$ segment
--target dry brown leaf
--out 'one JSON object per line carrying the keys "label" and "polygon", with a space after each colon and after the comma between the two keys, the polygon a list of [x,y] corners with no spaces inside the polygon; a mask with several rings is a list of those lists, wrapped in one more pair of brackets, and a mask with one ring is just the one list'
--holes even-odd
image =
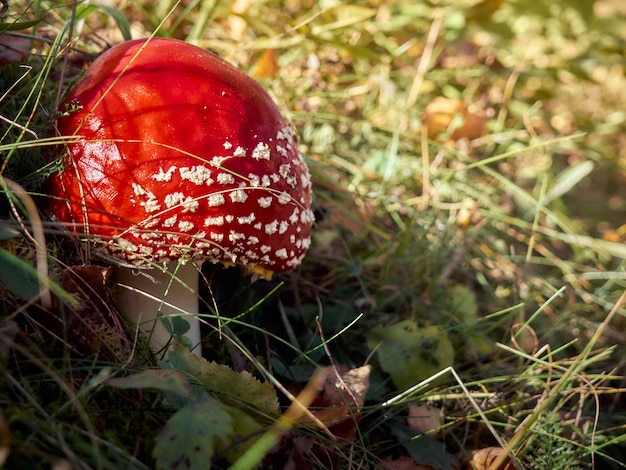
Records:
{"label": "dry brown leaf", "polygon": [[481,220],[481,215],[479,209],[479,202],[471,198],[465,198],[461,203],[456,216],[456,223],[459,228],[466,230],[468,227],[477,225]]}
{"label": "dry brown leaf", "polygon": [[262,54],[256,64],[252,73],[253,77],[258,78],[271,78],[275,77],[278,71],[278,61],[277,56],[275,50],[271,49],[266,49]]}
{"label": "dry brown leaf", "polygon": [[314,438],[298,436],[300,437],[294,437],[286,438],[267,455],[263,462],[263,468],[280,468],[284,470],[306,470],[310,468],[308,455],[313,451],[315,443]]}
{"label": "dry brown leaf", "polygon": [[517,464],[511,457],[507,455],[501,464],[497,468],[493,468],[492,466],[505,450],[499,447],[498,447],[486,447],[488,448],[479,449],[469,452],[469,462],[464,458],[464,468],[475,470],[519,470],[519,466]]}
{"label": "dry brown leaf", "polygon": [[[457,100],[453,100],[443,97],[435,97],[426,107],[423,114],[423,119],[429,138],[436,138],[440,134],[446,132],[451,132],[450,137],[453,140],[458,140],[464,138],[473,139],[479,137],[485,132],[487,119],[484,113],[471,112],[468,107],[463,101]],[[457,126],[455,120],[462,117],[462,120]]]}
{"label": "dry brown leaf", "polygon": [[[318,394],[311,404],[311,413],[326,426],[333,435],[348,442],[352,442],[356,434],[356,430],[360,417],[361,411],[369,385],[370,365],[350,370],[343,366],[329,367],[322,368],[322,372],[326,377],[322,387],[318,390]],[[312,425],[313,421],[304,415],[299,421],[300,424]]]}
{"label": "dry brown leaf", "polygon": [[470,41],[461,41],[463,42],[451,44],[445,47],[438,59],[443,69],[462,69],[474,66],[479,63],[479,47]]}
{"label": "dry brown leaf", "polygon": [[0,409],[0,467],[3,467],[9,455],[11,446],[11,433],[3,411],[4,410]]}
{"label": "dry brown leaf", "polygon": [[388,458],[381,462],[381,469],[386,470],[435,470],[434,467],[417,463],[411,457],[403,456],[395,459]]}
{"label": "dry brown leaf", "polygon": [[31,44],[30,39],[13,36],[9,34],[0,34],[0,67],[4,66],[12,62],[22,62],[29,55]]}
{"label": "dry brown leaf", "polygon": [[514,346],[519,350],[529,355],[533,355],[538,351],[539,345],[539,341],[536,333],[533,328],[529,325],[519,323],[515,323],[511,328],[511,340]]}
{"label": "dry brown leaf", "polygon": [[617,243],[626,242],[626,224],[621,226],[616,229],[608,228],[602,228],[602,238],[607,241],[615,242]]}
{"label": "dry brown leaf", "polygon": [[426,404],[422,404],[418,405],[409,405],[409,415],[407,419],[407,422],[410,427],[423,433],[428,433],[434,430],[438,431],[435,433],[431,433],[431,435],[436,435],[440,430],[440,429],[443,424],[442,413],[442,409]]}
{"label": "dry brown leaf", "polygon": [[[302,391],[293,390],[302,406],[309,406],[308,412],[304,413],[295,406],[290,414],[293,405],[284,413],[295,422],[296,426],[316,427],[342,444],[349,445],[354,439],[361,411],[369,385],[370,365],[350,370],[343,366],[321,368],[316,372]],[[310,461],[315,461],[320,468],[338,469],[336,448],[316,439],[299,437],[293,434],[286,434],[280,444],[274,448],[264,461],[264,468],[274,464],[278,468],[306,470]]]}

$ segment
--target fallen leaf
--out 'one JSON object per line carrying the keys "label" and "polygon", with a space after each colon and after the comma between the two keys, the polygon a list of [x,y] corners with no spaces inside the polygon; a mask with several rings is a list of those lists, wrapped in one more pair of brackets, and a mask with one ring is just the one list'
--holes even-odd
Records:
{"label": "fallen leaf", "polygon": [[367,333],[367,344],[372,350],[376,347],[381,369],[389,375],[397,389],[406,389],[430,377],[440,371],[452,365],[454,358],[454,351],[453,346],[444,328],[438,325],[418,325],[416,321],[408,319],[389,326],[377,325]]}
{"label": "fallen leaf", "polygon": [[209,390],[215,393],[227,404],[231,404],[237,407],[245,404],[264,413],[277,415],[279,411],[278,398],[272,385],[267,382],[262,382],[246,371],[236,372],[226,365],[210,362],[203,358],[197,356],[184,346],[176,344],[173,351],[169,351],[169,364],[176,369],[184,371],[190,374]]}
{"label": "fallen leaf", "polygon": [[409,415],[407,419],[407,422],[410,428],[414,429],[423,433],[427,433],[434,430],[439,430],[443,424],[442,414],[442,410],[436,407],[426,404],[421,404],[417,405],[409,405]]}
{"label": "fallen leaf", "polygon": [[504,449],[497,447],[488,447],[486,448],[474,450],[469,453],[469,460],[462,462],[465,464],[465,468],[476,470],[518,470],[520,468],[510,455],[507,455],[502,463],[496,467],[492,466],[504,451]]}
{"label": "fallen leaf", "polygon": [[388,458],[381,462],[381,469],[386,470],[436,470],[433,466],[419,464],[409,456],[403,456],[395,459]]}
{"label": "fallen leaf", "polygon": [[[364,404],[369,384],[369,376],[371,369],[369,365],[349,370],[344,366],[339,366],[324,367],[321,372],[326,378],[316,397],[310,406],[313,416],[323,423],[333,435],[348,442],[352,442],[355,438],[357,426],[361,417],[361,408]],[[305,415],[298,419],[300,425],[311,425],[315,423]]]}
{"label": "fallen leaf", "polygon": [[[225,404],[206,392],[203,386],[190,384],[187,373],[179,370],[163,369],[149,369],[128,376],[109,379],[106,384],[120,388],[157,389],[162,393],[168,403],[179,411],[173,415],[159,433],[159,439],[167,445],[178,445],[179,449],[172,450],[155,448],[155,456],[163,463],[176,462],[188,454],[192,454],[188,460],[193,463],[197,453],[202,455],[206,464],[215,453],[233,463],[238,460],[256,441],[261,434],[264,426],[257,421],[249,409],[242,409]],[[193,435],[187,440],[176,443],[173,435],[179,432],[184,420],[191,429],[206,425],[209,421],[214,423],[213,427],[201,434],[201,438],[210,440],[206,444],[198,445]]]}
{"label": "fallen leaf", "polygon": [[484,113],[475,112],[471,112],[468,107],[463,101],[457,100],[453,100],[443,97],[436,97],[427,105],[423,113],[423,120],[429,137],[433,139],[439,137],[441,133],[449,134],[450,140],[458,140],[463,138],[472,139],[479,137],[485,132],[487,119]]}
{"label": "fallen leaf", "polygon": [[436,470],[460,470],[461,464],[455,456],[447,452],[445,444],[442,442],[418,431],[409,428],[408,425],[399,420],[389,420],[386,425],[390,430],[391,434],[396,437],[399,443],[407,452],[412,459],[417,462],[425,468]]}
{"label": "fallen leaf", "polygon": [[277,57],[276,53],[274,49],[266,49],[262,54],[256,64],[253,71],[252,75],[256,78],[271,78],[275,77],[278,71],[278,64]]}
{"label": "fallen leaf", "polygon": [[308,437],[297,437],[287,436],[280,444],[273,448],[271,452],[267,454],[263,461],[262,468],[279,468],[283,470],[308,470],[310,467],[310,460],[309,456],[313,450],[315,445],[315,439]]}
{"label": "fallen leaf", "polygon": [[129,388],[146,389],[151,388],[159,390],[168,395],[168,402],[174,407],[181,408],[193,401],[194,397],[193,391],[184,373],[180,371],[157,369],[149,369],[127,376],[111,378],[106,383],[112,386],[125,389]]}
{"label": "fallen leaf", "polygon": [[470,41],[462,41],[446,45],[438,59],[439,62],[444,69],[460,69],[472,67],[479,63],[479,47]]}
{"label": "fallen leaf", "polygon": [[0,34],[0,67],[4,66],[12,62],[23,62],[30,52],[31,43],[30,39],[14,36],[7,34]]}
{"label": "fallen leaf", "polygon": [[11,433],[6,419],[4,413],[2,409],[0,409],[0,468],[4,467],[4,463],[5,464],[10,452],[11,446]]}
{"label": "fallen leaf", "polygon": [[[352,369],[339,365],[331,367],[324,367],[316,372],[298,397],[305,405],[310,402],[308,414],[300,412],[290,416],[296,426],[301,427],[317,428],[328,434],[343,445],[349,445],[354,441],[357,427],[361,417],[361,409],[364,404],[369,385],[370,365]],[[335,469],[337,465],[336,447],[326,445],[324,441],[287,434],[268,456],[264,462],[266,468],[277,462],[282,469],[305,470],[309,467],[307,462],[315,461],[320,468]]]}
{"label": "fallen leaf", "polygon": [[234,463],[252,447],[262,434],[266,427],[266,423],[262,424],[250,414],[248,410],[244,410],[227,405],[223,405],[224,409],[229,413],[232,419],[233,429],[233,438],[227,442],[225,446],[221,446],[219,450],[220,457],[226,458],[229,462]]}
{"label": "fallen leaf", "polygon": [[610,229],[605,229],[602,233],[602,239],[608,241],[618,243],[622,241],[622,237],[620,235],[616,230]]}
{"label": "fallen leaf", "polygon": [[232,417],[218,400],[213,400],[200,403],[192,403],[173,414],[157,435],[153,453],[156,460],[156,467],[162,469],[179,469],[200,470],[210,468],[210,463],[217,450],[231,441],[234,431]]}
{"label": "fallen leaf", "polygon": [[517,349],[529,355],[533,356],[538,350],[540,343],[535,331],[530,325],[519,323],[514,323],[511,328],[511,342]]}

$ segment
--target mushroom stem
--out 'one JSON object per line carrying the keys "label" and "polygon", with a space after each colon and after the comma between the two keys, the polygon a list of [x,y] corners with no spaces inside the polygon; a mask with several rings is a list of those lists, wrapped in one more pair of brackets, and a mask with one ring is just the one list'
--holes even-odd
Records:
{"label": "mushroom stem", "polygon": [[140,331],[144,332],[149,339],[150,345],[155,352],[161,351],[171,340],[171,336],[157,316],[160,310],[164,316],[171,316],[170,321],[176,316],[184,318],[189,324],[191,328],[183,335],[191,341],[193,354],[201,355],[200,323],[196,315],[199,309],[199,299],[197,290],[199,283],[199,270],[191,261],[184,264],[169,263],[169,268],[163,270],[159,269],[153,269],[142,272],[134,268],[120,267],[116,268],[115,275],[117,287],[116,299],[117,307],[133,321],[139,325]]}

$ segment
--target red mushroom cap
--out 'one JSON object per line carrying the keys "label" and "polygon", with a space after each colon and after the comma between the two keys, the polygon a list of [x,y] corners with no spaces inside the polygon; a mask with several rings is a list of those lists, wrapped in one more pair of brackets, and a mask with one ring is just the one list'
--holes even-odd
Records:
{"label": "red mushroom cap", "polygon": [[297,137],[267,93],[246,74],[207,51],[179,40],[152,38],[125,42],[110,49],[95,60],[81,80],[61,105],[57,128],[60,135],[77,137],[67,144],[65,169],[52,177],[49,186],[51,212],[74,231],[103,241],[110,253],[136,264],[164,263],[179,258],[243,265],[263,275],[290,270],[299,265],[310,243],[310,230],[314,219],[311,209],[311,182],[307,167],[297,148]]}

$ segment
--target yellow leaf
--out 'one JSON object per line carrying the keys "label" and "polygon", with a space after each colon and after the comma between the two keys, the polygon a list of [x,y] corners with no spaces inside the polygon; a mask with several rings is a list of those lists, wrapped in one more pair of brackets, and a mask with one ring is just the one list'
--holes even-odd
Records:
{"label": "yellow leaf", "polygon": [[274,49],[266,49],[262,54],[256,64],[252,73],[253,77],[258,78],[272,78],[277,75],[278,70],[278,66],[277,57],[276,53]]}

